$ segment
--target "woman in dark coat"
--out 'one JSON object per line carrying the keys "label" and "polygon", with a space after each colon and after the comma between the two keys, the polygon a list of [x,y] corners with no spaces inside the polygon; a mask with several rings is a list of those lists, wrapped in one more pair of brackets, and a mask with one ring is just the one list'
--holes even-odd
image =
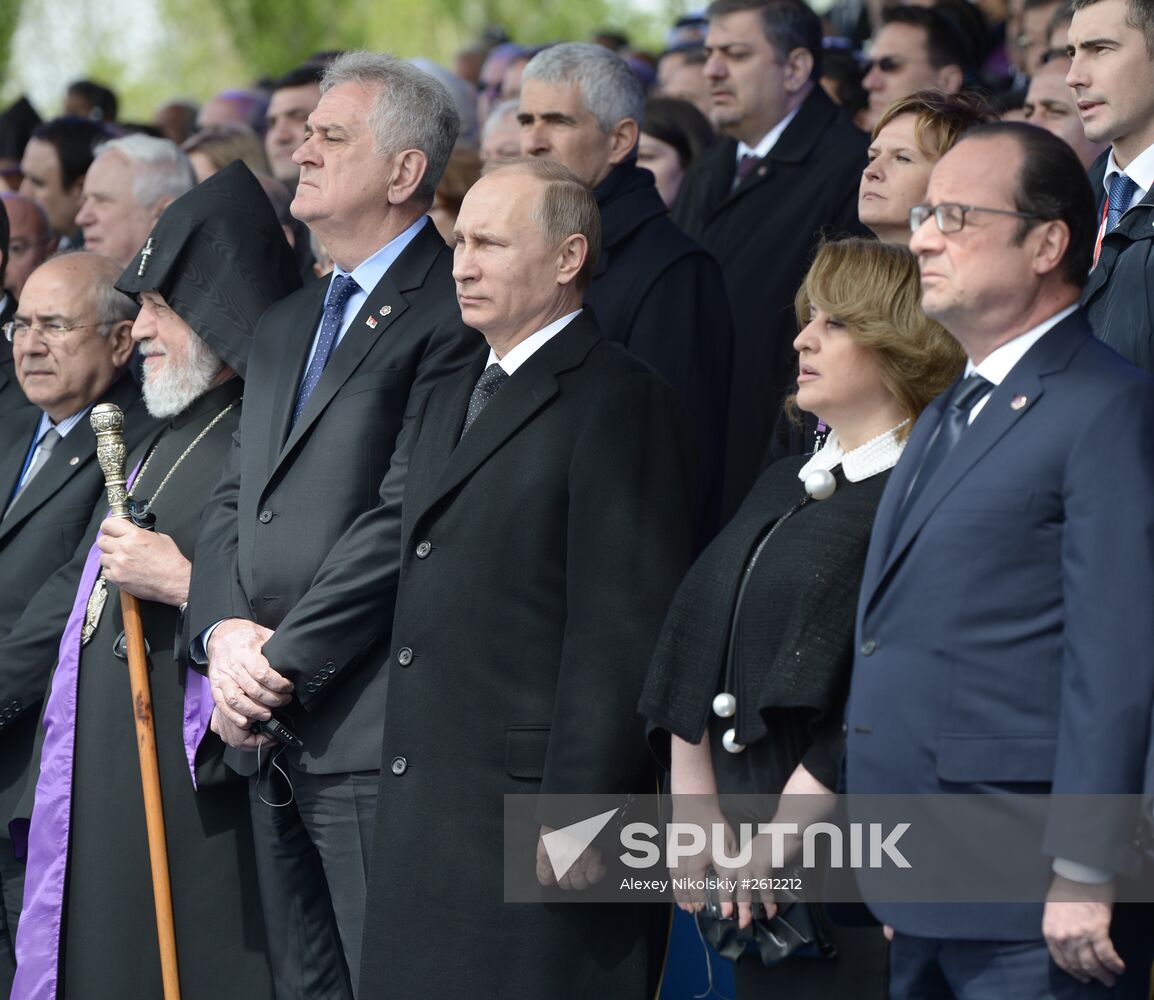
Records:
{"label": "woman in dark coat", "polygon": [[[856,239],[822,246],[796,299],[800,375],[797,396],[786,404],[819,415],[832,431],[817,454],[777,462],[763,474],[734,518],[692,568],[671,605],[641,701],[655,751],[671,765],[671,788],[676,796],[691,796],[697,822],[725,822],[732,832],[747,815],[722,815],[716,794],[833,794],[840,766],[842,712],[849,684],[856,599],[874,514],[891,467],[897,462],[911,423],[929,401],[952,382],[964,361],[962,351],[940,326],[921,313],[918,265],[907,248]],[[839,957],[826,961],[792,958],[766,968],[756,957],[744,957],[735,967],[739,995],[752,995],[772,985],[794,997],[884,996],[885,943],[879,927],[830,929]],[[753,916],[748,894],[721,901],[726,916],[737,910],[742,928]],[[712,863],[707,852],[679,874],[702,875]],[[702,899],[681,896],[682,909],[701,911]]]}

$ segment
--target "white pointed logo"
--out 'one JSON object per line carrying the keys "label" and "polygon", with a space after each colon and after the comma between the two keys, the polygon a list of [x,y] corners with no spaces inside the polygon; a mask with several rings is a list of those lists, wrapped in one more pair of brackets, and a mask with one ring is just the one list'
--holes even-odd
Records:
{"label": "white pointed logo", "polygon": [[619,809],[615,808],[608,811],[551,832],[541,837],[555,877],[559,881],[563,878],[577,859],[599,834]]}

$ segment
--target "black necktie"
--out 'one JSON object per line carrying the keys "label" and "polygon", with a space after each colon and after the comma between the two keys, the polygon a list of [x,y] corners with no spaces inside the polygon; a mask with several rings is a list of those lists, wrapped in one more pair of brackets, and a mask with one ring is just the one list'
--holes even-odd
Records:
{"label": "black necktie", "polygon": [[461,436],[463,437],[484,408],[499,388],[509,376],[498,363],[494,362],[485,369],[479,378],[471,395]]}
{"label": "black necktie", "polygon": [[974,374],[959,382],[944,412],[938,433],[925,455],[915,480],[907,496],[903,509],[903,513],[911,508],[916,498],[954,448],[968,425],[970,412],[974,405],[991,390],[992,384],[980,375]]}

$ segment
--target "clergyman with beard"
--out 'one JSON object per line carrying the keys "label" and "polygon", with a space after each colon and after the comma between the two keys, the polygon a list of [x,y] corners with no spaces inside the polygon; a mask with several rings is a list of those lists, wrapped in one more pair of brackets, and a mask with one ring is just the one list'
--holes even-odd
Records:
{"label": "clergyman with beard", "polygon": [[[154,530],[95,512],[90,529],[101,534],[83,556],[86,560],[38,736],[39,775],[19,814],[28,818],[26,890],[17,943],[17,976],[12,998],[59,997],[80,989],[85,995],[152,1000],[162,992],[135,733],[122,635],[121,588],[139,597],[148,652],[183,996],[273,996],[255,874],[246,782],[223,765],[223,743],[206,729],[213,702],[204,678],[188,671],[180,638],[201,511],[216,480],[238,424],[250,333],[263,310],[299,285],[294,259],[261,186],[242,164],[234,163],[176,201],[160,218],[148,242],[116,282],[116,289],[141,303],[132,334],[144,359],[144,399],[163,428],[129,457],[130,490],[141,524],[154,518]],[[107,595],[99,613],[91,595]]]}

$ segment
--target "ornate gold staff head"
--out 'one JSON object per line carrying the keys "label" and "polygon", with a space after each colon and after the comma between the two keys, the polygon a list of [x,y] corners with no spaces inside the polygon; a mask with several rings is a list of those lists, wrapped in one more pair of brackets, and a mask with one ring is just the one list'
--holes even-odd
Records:
{"label": "ornate gold staff head", "polygon": [[125,518],[129,516],[128,499],[126,488],[126,467],[127,451],[123,438],[124,414],[117,405],[109,403],[95,405],[90,414],[90,423],[97,440],[97,459],[104,475],[111,516]]}

